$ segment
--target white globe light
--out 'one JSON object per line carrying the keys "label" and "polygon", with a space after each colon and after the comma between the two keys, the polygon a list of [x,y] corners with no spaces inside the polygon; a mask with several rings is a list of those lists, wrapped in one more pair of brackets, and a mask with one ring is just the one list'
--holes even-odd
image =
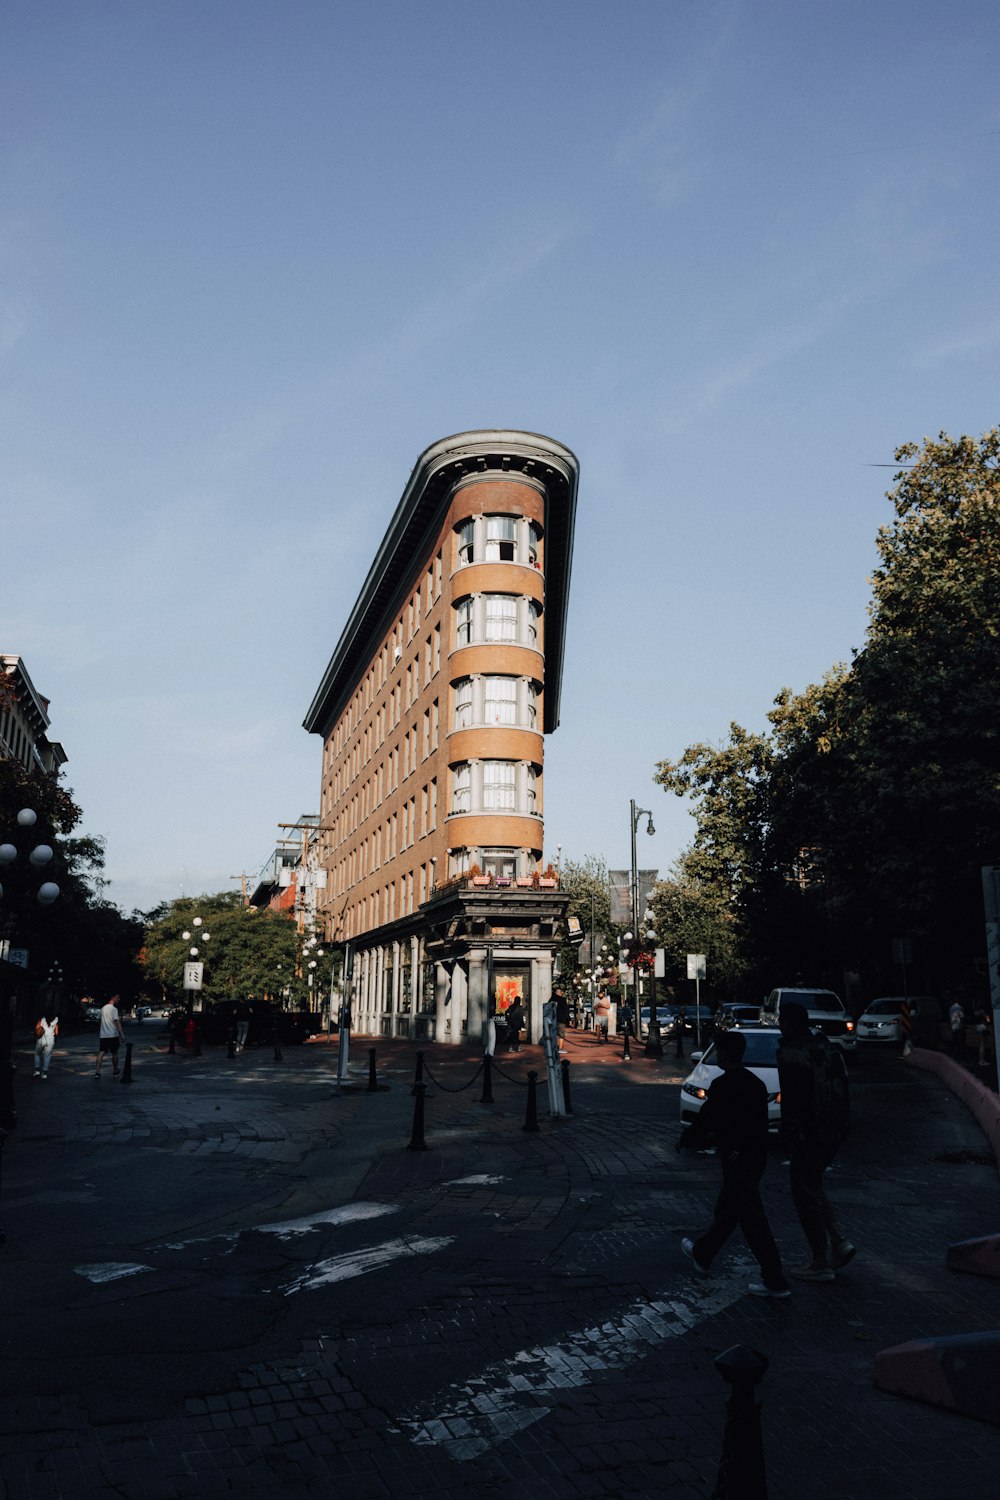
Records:
{"label": "white globe light", "polygon": [[623,935],[623,940],[626,942],[631,942],[633,939],[633,933],[630,931],[626,931]]}
{"label": "white globe light", "polygon": [[316,969],[317,965],[315,960],[311,960],[309,964],[309,969]]}
{"label": "white globe light", "polygon": [[55,882],[44,882],[38,890],[37,897],[38,901],[43,905],[48,905],[53,903],[57,899],[60,894],[60,888]]}
{"label": "white globe light", "polygon": [[191,932],[188,930],[184,930],[182,933],[182,940],[186,941],[190,941],[191,937]]}
{"label": "white globe light", "polygon": [[0,864],[10,864],[17,858],[17,848],[12,844],[8,843],[0,844]]}
{"label": "white globe light", "polygon": [[202,932],[199,936],[199,940],[207,943],[210,939],[210,933],[206,932]]}
{"label": "white globe light", "polygon": [[29,861],[33,867],[40,868],[49,863],[53,857],[53,851],[50,846],[43,844],[35,847],[31,852],[29,856]]}
{"label": "white globe light", "polygon": [[23,809],[18,812],[16,821],[19,826],[24,827],[29,827],[34,826],[37,821],[37,815],[32,809]]}
{"label": "white globe light", "polygon": [[200,916],[196,916],[193,920],[193,926],[197,927],[202,925],[203,920]]}
{"label": "white globe light", "polygon": [[190,956],[193,958],[197,958],[199,951],[196,946],[192,946],[189,950]]}

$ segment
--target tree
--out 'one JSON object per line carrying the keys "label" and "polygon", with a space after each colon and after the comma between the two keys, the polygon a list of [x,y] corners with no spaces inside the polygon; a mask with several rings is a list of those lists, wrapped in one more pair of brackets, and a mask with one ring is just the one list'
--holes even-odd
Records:
{"label": "tree", "polygon": [[[602,857],[588,854],[580,862],[569,859],[562,862],[560,870],[560,887],[570,895],[566,915],[577,918],[586,937],[582,952],[590,960],[597,957],[603,943],[615,941],[616,935],[612,926],[607,865]],[[566,975],[577,968],[581,948],[565,942],[560,951],[560,971]],[[593,938],[594,952],[590,951]]]}
{"label": "tree", "polygon": [[656,882],[651,899],[659,945],[664,949],[665,983],[677,992],[679,986],[687,983],[687,955],[693,953],[705,954],[709,995],[732,995],[743,977],[745,965],[742,957],[737,912],[730,895],[723,887],[689,874],[687,857],[682,857],[676,864],[669,879]]}
{"label": "tree", "polygon": [[[199,947],[198,960],[204,962],[202,1000],[208,1003],[242,997],[306,1004],[309,994],[307,978],[309,959],[303,953],[302,942],[290,913],[243,906],[237,893],[224,892],[197,898],[179,898],[147,915],[143,961],[148,985],[156,987],[162,1000],[179,1004],[187,1001],[183,983],[183,965],[191,960],[190,947]],[[329,992],[331,958],[327,953],[315,961],[313,994],[318,998]],[[195,917],[202,917],[201,932],[210,934],[207,940],[196,941]]]}
{"label": "tree", "polygon": [[785,690],[774,700],[768,734],[756,737],[734,724],[726,746],[693,745],[677,762],[661,761],[656,778],[666,789],[696,798],[698,829],[686,868],[702,887],[728,893],[736,912],[744,954],[757,969],[835,979],[839,968],[862,966],[880,982],[892,983],[891,939],[904,936],[915,940],[928,985],[953,977],[956,958],[971,976],[983,945],[979,866],[1000,861],[1000,429],[978,439],[947,437],[896,450],[902,467],[890,495],[896,520],[880,530],[869,625],[861,652],[799,695]]}

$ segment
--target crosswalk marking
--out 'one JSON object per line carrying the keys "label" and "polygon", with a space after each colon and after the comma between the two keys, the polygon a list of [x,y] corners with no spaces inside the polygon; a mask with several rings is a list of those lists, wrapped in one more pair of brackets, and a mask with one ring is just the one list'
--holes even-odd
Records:
{"label": "crosswalk marking", "polygon": [[310,1290],[369,1273],[404,1257],[433,1254],[452,1243],[454,1236],[438,1237],[408,1237],[386,1242],[367,1250],[343,1254],[320,1261],[280,1289],[287,1295],[304,1290]]}
{"label": "crosswalk marking", "polygon": [[470,1382],[449,1387],[430,1403],[424,1403],[411,1415],[398,1419],[392,1429],[419,1445],[441,1444],[454,1460],[470,1461],[497,1443],[543,1419],[551,1408],[531,1401],[546,1393],[587,1386],[599,1373],[631,1364],[667,1339],[683,1335],[700,1322],[726,1309],[745,1294],[748,1266],[737,1261],[732,1274],[714,1279],[710,1285],[678,1285],[658,1300],[635,1300],[618,1317],[577,1330],[558,1343],[533,1347],[490,1366]]}
{"label": "crosswalk marking", "polygon": [[245,1233],[258,1233],[273,1234],[285,1240],[308,1233],[324,1225],[339,1225],[376,1218],[399,1211],[399,1205],[369,1202],[347,1204],[284,1221],[253,1225],[246,1229],[164,1243],[152,1248],[167,1250],[181,1250],[191,1246],[221,1240],[232,1245]]}
{"label": "crosswalk marking", "polygon": [[144,1264],[132,1263],[97,1263],[74,1267],[74,1272],[95,1284],[104,1284],[130,1276],[152,1271],[152,1267]]}

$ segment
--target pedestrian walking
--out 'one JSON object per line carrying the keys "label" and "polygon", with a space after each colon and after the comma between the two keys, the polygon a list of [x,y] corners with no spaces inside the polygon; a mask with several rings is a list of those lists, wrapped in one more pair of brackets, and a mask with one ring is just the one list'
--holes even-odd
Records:
{"label": "pedestrian walking", "polygon": [[951,1056],[958,1059],[964,1056],[966,1021],[964,1008],[956,997],[951,1003],[948,1014],[951,1037]]}
{"label": "pedestrian walking", "polygon": [[980,1001],[974,1010],[973,1021],[978,1051],[977,1066],[982,1067],[988,1066],[989,1060],[989,1040],[992,1027],[992,1017],[988,1008]]}
{"label": "pedestrian walking", "polygon": [[43,1014],[36,1023],[35,1030],[34,1077],[47,1080],[50,1062],[58,1032],[58,1019],[54,1017],[51,1021]]}
{"label": "pedestrian walking", "polygon": [[95,1080],[100,1078],[102,1065],[105,1055],[111,1055],[113,1069],[113,1075],[117,1076],[119,1070],[118,1059],[119,1044],[124,1038],[124,1033],[117,1003],[119,999],[119,995],[113,995],[101,1009],[99,1024],[99,1047],[96,1057]]}
{"label": "pedestrian walking", "polygon": [[565,1045],[566,1031],[570,1021],[569,1005],[564,991],[561,986],[557,986],[553,993],[556,1004],[556,1021],[558,1044],[558,1050],[560,1054],[565,1054],[568,1050]]}
{"label": "pedestrian walking", "polygon": [[519,1052],[521,1047],[520,1035],[524,1025],[524,1010],[520,998],[516,998],[512,1003],[507,1011],[508,1045],[510,1051]]}
{"label": "pedestrian walking", "polygon": [[244,1050],[247,1040],[252,1008],[245,999],[241,999],[236,1002],[235,1009],[236,1032],[235,1043],[235,1050],[240,1053]]}
{"label": "pedestrian walking", "polygon": [[789,1157],[789,1181],[793,1202],[811,1252],[811,1260],[790,1273],[801,1280],[828,1282],[852,1259],[857,1249],[841,1231],[824,1186],[824,1173],[833,1161],[847,1130],[849,1110],[849,1084],[842,1057],[823,1034],[811,1031],[807,1009],[796,1002],[784,1002],[778,1014],[782,1039],[777,1052],[781,1107],[781,1139]]}
{"label": "pedestrian walking", "polygon": [[760,1183],[766,1166],[768,1134],[768,1100],[766,1084],[742,1064],[747,1041],[744,1034],[734,1031],[721,1034],[716,1044],[716,1056],[723,1073],[712,1082],[702,1108],[678,1140],[677,1151],[717,1146],[723,1180],[710,1227],[696,1240],[681,1239],[682,1248],[702,1275],[708,1274],[713,1260],[738,1225],[760,1268],[761,1280],[749,1283],[748,1290],[755,1296],[781,1298],[790,1297],[790,1289],[760,1194]]}
{"label": "pedestrian walking", "polygon": [[611,1003],[606,991],[600,991],[594,1005],[595,1029],[601,1040],[607,1042],[609,1033],[610,1007]]}

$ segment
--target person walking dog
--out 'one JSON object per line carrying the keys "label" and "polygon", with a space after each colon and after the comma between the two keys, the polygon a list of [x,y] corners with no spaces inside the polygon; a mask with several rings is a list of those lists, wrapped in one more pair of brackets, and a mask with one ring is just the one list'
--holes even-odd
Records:
{"label": "person walking dog", "polygon": [[789,1181],[793,1202],[811,1252],[810,1262],[790,1271],[798,1279],[828,1283],[855,1256],[856,1248],[841,1232],[824,1186],[824,1173],[833,1161],[847,1131],[849,1111],[849,1089],[846,1068],[840,1054],[823,1034],[810,1030],[808,1010],[796,1002],[783,1003],[778,1018],[782,1038],[777,1053],[781,1106],[781,1139],[789,1157]]}
{"label": "person walking dog", "polygon": [[768,1134],[767,1085],[743,1065],[747,1038],[739,1031],[722,1032],[716,1043],[716,1056],[723,1073],[713,1081],[700,1111],[678,1140],[677,1151],[716,1144],[722,1168],[723,1182],[710,1227],[696,1240],[682,1239],[681,1246],[700,1273],[707,1276],[714,1258],[739,1225],[761,1272],[761,1280],[748,1283],[749,1293],[760,1297],[789,1298],[790,1289],[760,1194],[760,1182],[766,1166]]}
{"label": "person walking dog", "polygon": [[38,1020],[35,1027],[34,1077],[47,1080],[50,1062],[58,1032],[58,1018],[53,1018],[50,1022],[44,1014]]}
{"label": "person walking dog", "polygon": [[100,1078],[102,1065],[105,1055],[111,1055],[113,1069],[113,1075],[117,1076],[119,1070],[118,1055],[120,1042],[124,1040],[124,1033],[117,1003],[119,996],[115,995],[101,1008],[99,1026],[99,1049],[96,1056],[95,1080]]}

